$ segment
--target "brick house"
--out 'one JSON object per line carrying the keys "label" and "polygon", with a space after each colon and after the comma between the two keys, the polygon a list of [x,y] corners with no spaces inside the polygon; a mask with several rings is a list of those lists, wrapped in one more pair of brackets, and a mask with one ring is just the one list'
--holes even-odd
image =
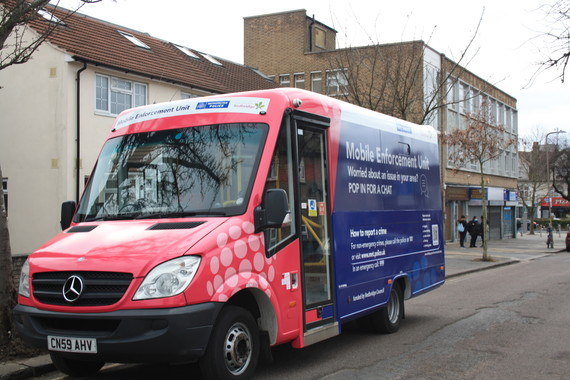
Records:
{"label": "brick house", "polygon": [[60,206],[64,200],[77,200],[115,117],[122,110],[135,106],[204,95],[270,88],[277,87],[274,83],[252,68],[150,36],[150,35],[65,10],[48,7],[43,15],[28,25],[27,36],[33,38],[50,25],[58,23],[55,31],[26,64],[10,66],[0,72],[0,112],[3,116],[0,131],[0,162],[2,166],[4,195],[8,202],[8,216],[13,254],[29,253],[59,232]]}
{"label": "brick house", "polygon": [[[286,12],[248,17],[244,18],[244,61],[246,65],[257,68],[269,76],[280,86],[303,88],[342,99],[355,104],[420,124],[430,124],[443,133],[464,126],[467,113],[477,111],[484,100],[490,103],[497,123],[505,126],[507,130],[506,139],[518,137],[516,99],[457,64],[421,41],[415,41],[358,47],[336,48],[337,31],[309,16],[302,9]],[[516,144],[485,166],[488,191],[490,238],[495,239],[514,236],[517,180],[517,149]],[[477,197],[478,183],[478,165],[468,165],[457,171],[447,159],[446,150],[444,146],[441,153],[446,240],[453,241],[457,238],[455,222],[461,215],[480,216],[482,212],[481,199]]]}

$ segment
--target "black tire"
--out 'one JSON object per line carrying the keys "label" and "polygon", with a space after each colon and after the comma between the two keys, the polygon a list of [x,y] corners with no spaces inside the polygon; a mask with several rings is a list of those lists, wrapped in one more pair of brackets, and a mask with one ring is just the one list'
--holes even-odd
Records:
{"label": "black tire", "polygon": [[398,283],[394,283],[391,290],[390,297],[386,306],[370,315],[370,321],[374,331],[380,333],[394,333],[398,331],[404,315],[404,302],[401,289]]}
{"label": "black tire", "polygon": [[222,310],[213,329],[208,346],[204,355],[200,360],[200,368],[204,378],[213,380],[238,379],[248,379],[252,378],[258,364],[260,349],[260,341],[258,327],[252,315],[245,309],[235,306],[226,306]]}
{"label": "black tire", "polygon": [[60,355],[52,352],[50,356],[53,363],[58,370],[70,376],[75,377],[80,377],[85,376],[92,375],[96,373],[102,368],[105,363],[103,362],[91,361],[87,361],[67,358]]}

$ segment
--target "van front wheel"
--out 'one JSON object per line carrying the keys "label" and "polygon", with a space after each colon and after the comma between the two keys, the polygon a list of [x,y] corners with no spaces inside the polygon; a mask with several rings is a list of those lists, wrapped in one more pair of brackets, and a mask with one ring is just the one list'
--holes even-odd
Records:
{"label": "van front wheel", "polygon": [[255,320],[249,312],[241,307],[231,306],[226,306],[222,310],[212,333],[208,346],[204,355],[200,360],[200,368],[204,377],[208,379],[248,379],[252,378],[257,365],[260,349],[259,332]]}

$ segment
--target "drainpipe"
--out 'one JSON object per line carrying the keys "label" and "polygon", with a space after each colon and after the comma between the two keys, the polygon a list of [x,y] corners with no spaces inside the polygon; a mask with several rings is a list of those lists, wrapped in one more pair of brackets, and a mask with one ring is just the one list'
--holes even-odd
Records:
{"label": "drainpipe", "polygon": [[315,18],[314,13],[309,26],[309,52],[312,52],[313,50],[313,27],[315,23]]}
{"label": "drainpipe", "polygon": [[78,70],[76,74],[76,137],[76,198],[76,203],[78,203],[80,198],[80,135],[81,130],[80,125],[80,88],[81,90],[80,81],[80,76],[83,71],[87,68],[87,63],[83,60],[83,67]]}

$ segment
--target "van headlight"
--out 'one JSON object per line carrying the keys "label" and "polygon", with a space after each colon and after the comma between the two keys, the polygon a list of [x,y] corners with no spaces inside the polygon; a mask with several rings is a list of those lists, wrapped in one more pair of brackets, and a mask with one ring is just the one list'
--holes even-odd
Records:
{"label": "van headlight", "polygon": [[29,267],[29,263],[27,259],[26,260],[21,268],[21,272],[19,282],[19,286],[18,291],[19,295],[29,298],[30,296],[30,288]]}
{"label": "van headlight", "polygon": [[135,294],[132,300],[139,300],[170,297],[179,294],[185,290],[189,285],[198,269],[201,259],[199,256],[185,256],[165,262],[152,269],[148,275],[144,279]]}

